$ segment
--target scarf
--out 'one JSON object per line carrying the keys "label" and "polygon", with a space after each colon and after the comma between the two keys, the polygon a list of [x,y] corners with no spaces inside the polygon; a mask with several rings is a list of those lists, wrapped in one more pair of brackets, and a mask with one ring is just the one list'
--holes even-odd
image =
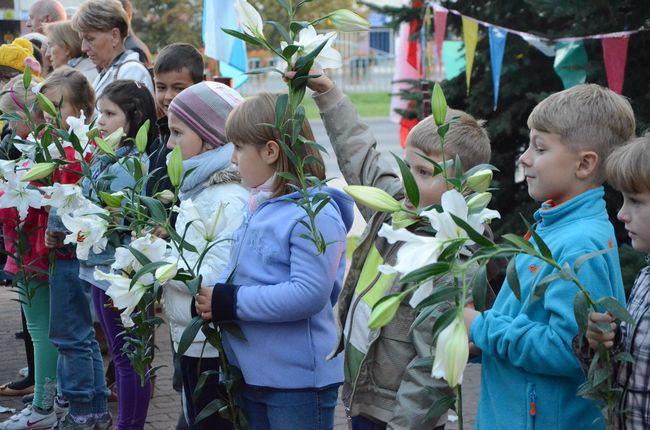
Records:
{"label": "scarf", "polygon": [[257,208],[262,203],[267,200],[271,198],[273,194],[273,185],[276,178],[275,174],[271,175],[264,183],[258,186],[251,189],[251,193],[249,197],[248,204],[249,213],[251,214],[254,213]]}
{"label": "scarf", "polygon": [[234,148],[233,144],[229,143],[220,147],[209,150],[183,161],[183,171],[186,172],[191,169],[194,169],[185,178],[181,187],[180,192],[184,200],[192,197],[202,190],[201,185],[207,181],[214,173],[225,169],[231,165],[231,159]]}

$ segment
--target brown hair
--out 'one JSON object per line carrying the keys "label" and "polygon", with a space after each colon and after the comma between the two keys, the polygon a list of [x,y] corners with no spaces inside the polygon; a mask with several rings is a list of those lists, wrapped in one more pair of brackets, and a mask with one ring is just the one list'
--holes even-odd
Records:
{"label": "brown hair", "polygon": [[80,6],[71,21],[73,28],[78,32],[89,32],[94,31],[105,32],[109,32],[114,28],[118,29],[123,40],[127,38],[129,31],[129,19],[121,3],[116,0],[85,0]]}
{"label": "brown hair", "polygon": [[70,58],[75,58],[83,56],[82,47],[82,41],[77,31],[73,29],[70,21],[62,21],[58,22],[48,23],[44,25],[44,30],[50,45],[55,44],[68,50]]}
{"label": "brown hair", "polygon": [[[450,158],[460,157],[463,170],[467,170],[475,166],[490,162],[491,148],[488,134],[484,127],[484,121],[478,121],[471,115],[459,110],[449,109],[446,118],[446,122],[450,122],[449,129],[445,136],[444,145],[444,156]],[[437,129],[433,117],[429,116],[420,121],[408,134],[406,145],[417,149],[430,156],[441,155],[440,139],[437,133]]]}
{"label": "brown hair", "polygon": [[45,93],[49,89],[60,88],[67,101],[76,108],[84,111],[86,118],[90,119],[93,115],[95,107],[95,93],[88,79],[79,71],[67,66],[62,66],[53,71],[44,82],[40,90],[41,93]]}
{"label": "brown hair", "polygon": [[204,62],[202,54],[193,45],[185,43],[174,43],[164,47],[157,56],[153,67],[154,76],[164,73],[171,72],[180,72],[184,69],[188,70],[192,80],[195,84],[204,81]]}
{"label": "brown hair", "polygon": [[23,112],[22,107],[17,104],[17,102],[28,108],[27,109],[40,115],[40,109],[36,101],[36,95],[32,90],[41,80],[40,78],[32,76],[32,80],[28,89],[25,89],[23,83],[23,74],[19,74],[10,80],[4,87],[0,97],[0,111],[3,113],[18,113]]}
{"label": "brown hair", "polygon": [[599,165],[596,178],[598,183],[602,183],[605,179],[605,162],[611,151],[633,137],[635,132],[635,119],[633,110],[628,100],[624,97],[608,89],[595,84],[583,84],[552,94],[540,102],[532,111],[527,122],[528,127],[542,132],[557,134],[564,145],[579,151],[588,150],[596,152],[599,157]]}
{"label": "brown hair", "polygon": [[606,162],[606,169],[608,181],[617,190],[628,193],[650,192],[650,133],[646,133],[645,135],[631,140],[624,145],[617,148],[611,153]]}
{"label": "brown hair", "polygon": [[[225,130],[226,136],[229,141],[242,145],[252,144],[261,147],[269,141],[276,141],[280,146],[280,154],[276,166],[276,172],[286,172],[296,175],[296,170],[280,143],[280,137],[277,129],[270,125],[275,123],[275,107],[279,94],[261,93],[244,101],[234,108],[227,118]],[[300,144],[301,152],[296,155],[303,158],[314,157],[314,162],[304,164],[305,174],[321,180],[325,179],[325,170],[322,157],[318,149],[308,144]],[[277,197],[294,191],[291,185],[297,186],[299,184],[277,175],[273,188],[273,196]],[[305,118],[300,134],[305,140],[315,141],[314,136],[309,122]],[[291,145],[287,138],[286,144]]]}

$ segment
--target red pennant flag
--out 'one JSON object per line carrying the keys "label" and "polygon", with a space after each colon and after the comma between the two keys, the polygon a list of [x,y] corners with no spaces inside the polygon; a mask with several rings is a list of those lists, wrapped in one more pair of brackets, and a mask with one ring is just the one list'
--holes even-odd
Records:
{"label": "red pennant flag", "polygon": [[436,54],[438,63],[438,70],[442,73],[444,64],[443,63],[442,49],[444,40],[446,35],[446,26],[448,11],[435,5],[434,6],[434,25],[435,37],[434,35]]}
{"label": "red pennant flag", "polygon": [[[409,40],[407,50],[407,62],[421,74],[422,67],[421,54],[421,48],[420,37],[418,37],[413,40]],[[422,22],[420,19],[415,19],[409,22],[409,39],[411,39],[415,33],[421,30]],[[422,0],[412,0],[412,8],[418,8],[422,7]]]}
{"label": "red pennant flag", "polygon": [[629,34],[621,37],[614,37],[601,39],[605,67],[609,88],[618,94],[622,93],[627,56],[628,45],[629,41]]}

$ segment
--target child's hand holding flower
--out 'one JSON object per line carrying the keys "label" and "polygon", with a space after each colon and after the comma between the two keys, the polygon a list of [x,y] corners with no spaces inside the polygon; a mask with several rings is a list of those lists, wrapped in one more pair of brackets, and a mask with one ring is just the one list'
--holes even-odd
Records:
{"label": "child's hand holding flower", "polygon": [[[608,313],[603,313],[593,312],[589,315],[588,328],[587,326],[586,336],[590,346],[593,350],[597,350],[598,344],[602,344],[607,349],[611,349],[614,345],[614,340],[617,328],[617,326],[612,315]],[[605,325],[609,325],[610,329],[609,331],[605,331],[601,328],[603,324]]]}
{"label": "child's hand holding flower", "polygon": [[212,315],[211,310],[213,287],[202,287],[196,296],[195,305],[196,310],[199,316],[204,320],[212,320]]}

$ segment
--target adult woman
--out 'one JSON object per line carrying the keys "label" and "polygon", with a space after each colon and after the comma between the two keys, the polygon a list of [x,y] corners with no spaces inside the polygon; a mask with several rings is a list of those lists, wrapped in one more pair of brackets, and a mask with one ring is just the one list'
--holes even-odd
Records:
{"label": "adult woman", "polygon": [[79,33],[82,40],[82,50],[98,68],[99,74],[92,83],[98,100],[100,98],[105,87],[112,82],[119,79],[128,79],[143,82],[153,95],[154,90],[152,79],[147,69],[138,59],[138,54],[125,48],[125,40],[128,35],[129,25],[129,20],[120,2],[116,0],[86,0],[78,9],[71,21],[72,27]]}
{"label": "adult woman", "polygon": [[67,65],[79,71],[92,83],[98,74],[96,66],[88,57],[84,56],[81,49],[82,42],[78,32],[73,29],[70,21],[63,21],[46,24],[44,30],[49,42],[48,48],[46,55],[49,59],[54,69],[64,65]]}

